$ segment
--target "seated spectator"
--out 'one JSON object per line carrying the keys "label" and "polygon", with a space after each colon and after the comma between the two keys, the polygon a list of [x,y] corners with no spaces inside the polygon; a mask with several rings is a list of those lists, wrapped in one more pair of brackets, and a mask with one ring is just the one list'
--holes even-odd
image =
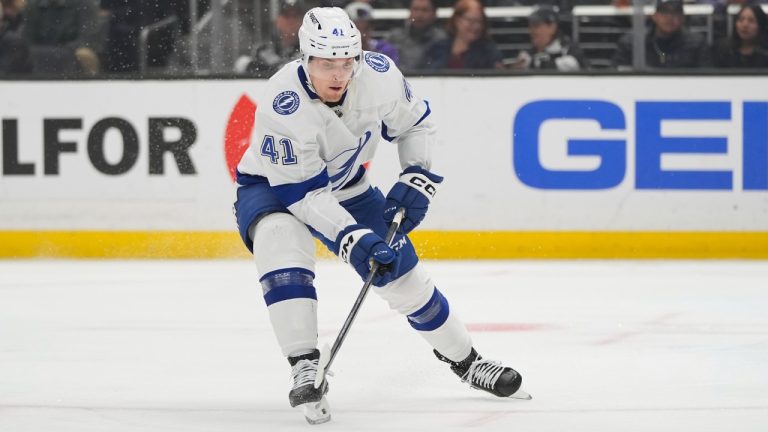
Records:
{"label": "seated spectator", "polygon": [[97,0],[29,0],[24,16],[23,37],[30,45],[35,72],[47,73],[85,73],[91,75],[98,73],[100,68],[100,61],[97,54],[101,45]]}
{"label": "seated spectator", "polygon": [[188,17],[183,16],[185,11],[180,11],[180,5],[188,5],[188,0],[166,0],[159,2],[152,0],[100,0],[101,11],[106,17],[108,25],[104,58],[104,70],[115,73],[130,72],[135,72],[139,70],[140,34],[143,28],[175,15],[179,22],[157,29],[149,35],[146,49],[147,53],[146,61],[149,68],[161,68],[166,66],[173,49],[177,31],[189,26]]}
{"label": "seated spectator", "polygon": [[404,27],[393,29],[388,38],[397,48],[400,55],[400,68],[404,70],[412,70],[418,67],[428,46],[437,41],[448,38],[446,32],[436,25],[436,7],[432,0],[412,0],[409,7],[410,15],[406,21]]}
{"label": "seated spectator", "polygon": [[32,68],[28,46],[20,36],[18,32],[18,27],[21,9],[23,8],[23,1],[19,0],[0,0],[0,75],[11,74],[21,74],[31,72]]}
{"label": "seated spectator", "polygon": [[376,39],[372,37],[374,31],[373,18],[373,9],[368,3],[356,1],[347,5],[345,9],[347,13],[357,27],[361,34],[361,41],[363,50],[376,52],[384,54],[393,60],[396,65],[399,65],[399,53],[397,48],[391,43],[381,39]]}
{"label": "seated spectator", "polygon": [[[544,6],[556,8],[565,11],[570,11],[573,5],[589,5],[604,4],[606,0],[486,0],[482,3],[487,7],[539,7]],[[439,0],[437,1],[445,3],[448,0]],[[446,6],[450,7],[451,3]],[[441,5],[437,7],[444,7]]]}
{"label": "seated spectator", "polygon": [[577,71],[583,68],[584,62],[583,56],[578,47],[572,45],[569,38],[560,32],[559,27],[557,12],[554,8],[544,6],[535,10],[529,17],[529,32],[532,48],[527,50],[521,50],[512,68],[519,69],[524,69],[570,71]]}
{"label": "seated spectator", "polygon": [[7,31],[20,34],[23,22],[23,14],[26,4],[26,0],[0,0],[0,8],[2,9],[2,13],[0,13],[0,22]]}
{"label": "seated spectator", "polygon": [[716,67],[747,68],[757,67],[762,68],[768,67],[768,21],[764,12],[759,5],[751,4],[742,7],[736,17],[732,34],[731,36],[720,41],[714,52],[714,63]]}
{"label": "seated spectator", "polygon": [[764,4],[768,3],[768,0],[695,0],[694,3],[699,4],[707,4],[712,5],[716,14],[723,14],[727,13],[727,10],[730,5],[739,5],[743,6],[749,4]]}
{"label": "seated spectator", "polygon": [[496,45],[487,34],[488,27],[483,5],[479,0],[458,0],[454,7],[454,12],[448,23],[448,38],[434,43],[426,50],[425,55],[420,65],[420,69],[482,69],[503,68],[502,55]]}
{"label": "seated spectator", "polygon": [[298,31],[301,26],[305,11],[297,5],[286,4],[280,10],[275,20],[272,31],[272,35],[269,41],[255,47],[252,54],[239,57],[235,63],[235,72],[263,77],[268,77],[272,75],[285,64],[300,57],[300,52]]}
{"label": "seated spectator", "polygon": [[14,33],[8,31],[0,25],[0,75],[8,75],[29,73],[33,70],[28,47],[21,37]]}
{"label": "seated spectator", "polygon": [[[684,26],[685,19],[682,0],[659,0],[656,5],[656,10],[652,17],[652,27],[646,32],[645,43],[645,59],[647,67],[656,68],[693,68],[711,66],[711,60],[710,51],[705,40],[702,36],[689,32]],[[631,32],[622,37],[619,41],[613,64],[620,70],[626,70],[631,68],[633,64],[632,46],[633,42],[633,36]]]}

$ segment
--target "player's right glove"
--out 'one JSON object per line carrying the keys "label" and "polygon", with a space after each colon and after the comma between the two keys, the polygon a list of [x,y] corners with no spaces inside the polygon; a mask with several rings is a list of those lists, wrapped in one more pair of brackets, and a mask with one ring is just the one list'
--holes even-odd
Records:
{"label": "player's right glove", "polygon": [[391,282],[397,274],[401,257],[399,253],[388,246],[382,238],[364,225],[356,224],[347,227],[338,235],[335,244],[335,253],[345,262],[351,264],[364,281],[371,271],[370,264],[371,260],[378,262],[379,266],[378,270],[372,281],[375,286],[383,286]]}
{"label": "player's right glove", "polygon": [[387,223],[391,223],[399,207],[405,208],[405,216],[400,226],[400,231],[407,234],[420,224],[424,218],[431,200],[435,193],[438,186],[444,178],[418,166],[412,166],[405,169],[401,174],[399,180],[387,194],[383,218]]}

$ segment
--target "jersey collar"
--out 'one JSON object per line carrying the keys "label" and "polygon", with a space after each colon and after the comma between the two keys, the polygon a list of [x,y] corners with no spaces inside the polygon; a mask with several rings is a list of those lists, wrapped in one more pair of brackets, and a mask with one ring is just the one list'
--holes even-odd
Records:
{"label": "jersey collar", "polygon": [[302,86],[307,93],[311,99],[318,99],[319,101],[319,96],[310,88],[309,83],[309,78],[304,70],[303,65],[299,65],[297,71],[299,80]]}

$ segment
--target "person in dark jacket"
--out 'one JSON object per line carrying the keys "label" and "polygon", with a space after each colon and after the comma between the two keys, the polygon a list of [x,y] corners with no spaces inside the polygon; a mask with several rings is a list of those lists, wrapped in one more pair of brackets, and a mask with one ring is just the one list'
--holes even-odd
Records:
{"label": "person in dark jacket", "polygon": [[26,6],[26,0],[0,0],[0,23],[7,31],[18,34],[20,35],[23,22],[23,12]]}
{"label": "person in dark jacket", "polygon": [[361,39],[363,50],[377,52],[385,55],[391,59],[396,65],[400,65],[398,48],[390,42],[384,39],[379,39],[372,36],[375,30],[373,20],[373,9],[370,4],[362,1],[353,1],[346,6],[345,10],[356,26],[361,33]]}
{"label": "person in dark jacket", "polygon": [[487,31],[488,25],[483,5],[477,0],[459,0],[454,7],[454,12],[448,23],[448,39],[437,41],[426,50],[420,69],[484,69],[503,68],[502,55],[496,45],[489,37]]}
{"label": "person in dark jacket", "polygon": [[18,32],[18,25],[20,21],[20,10],[14,8],[22,3],[18,0],[0,0],[0,75],[11,74],[24,74],[32,71],[32,65],[29,52],[29,47],[20,36]]}
{"label": "person in dark jacket", "polygon": [[447,39],[447,34],[442,27],[437,25],[436,7],[432,0],[411,0],[409,7],[409,19],[405,21],[404,26],[400,28],[396,28],[391,31],[387,39],[396,46],[400,55],[400,69],[405,71],[416,69],[421,62],[427,48],[438,40]]}
{"label": "person in dark jacket", "polygon": [[274,74],[285,64],[301,56],[298,32],[301,26],[305,11],[301,5],[285,3],[281,8],[274,21],[272,34],[269,40],[256,46],[251,54],[239,56],[234,65],[234,71],[239,74],[245,74],[258,77],[268,77]]}
{"label": "person in dark jacket", "polygon": [[[711,66],[711,59],[710,50],[702,36],[689,32],[684,26],[685,19],[682,1],[676,0],[658,1],[656,10],[652,17],[653,25],[646,35],[645,40],[645,53],[646,65],[651,68],[694,68]],[[613,63],[620,70],[625,70],[631,68],[633,59],[632,48],[633,35],[629,32],[619,40],[618,47]]]}
{"label": "person in dark jacket", "polygon": [[36,72],[51,73],[72,73],[79,72],[91,75],[96,74],[100,69],[100,60],[97,55],[103,43],[98,15],[98,6],[94,0],[29,0],[24,13],[25,19],[22,32],[24,39],[29,43]]}
{"label": "person in dark jacket", "polygon": [[745,68],[768,68],[768,19],[759,4],[748,4],[743,6],[737,15],[731,36],[723,39],[718,43],[714,52],[714,63],[716,67]]}
{"label": "person in dark jacket", "polygon": [[512,66],[514,69],[529,70],[540,70],[577,71],[586,67],[583,55],[579,48],[571,43],[568,37],[560,33],[557,9],[547,6],[540,6],[529,17],[529,32],[531,43],[531,49],[521,50]]}
{"label": "person in dark jacket", "polygon": [[[183,7],[190,2],[186,0],[100,0],[100,6],[108,21],[106,35],[104,59],[105,61],[104,70],[112,73],[137,72],[142,61],[146,60],[148,68],[160,69],[167,66],[175,44],[177,31],[188,32],[189,26],[188,10]],[[143,29],[174,15],[178,21],[156,29],[149,34],[146,49],[146,59],[140,59],[140,34]],[[205,12],[203,5],[198,0],[200,16]]]}

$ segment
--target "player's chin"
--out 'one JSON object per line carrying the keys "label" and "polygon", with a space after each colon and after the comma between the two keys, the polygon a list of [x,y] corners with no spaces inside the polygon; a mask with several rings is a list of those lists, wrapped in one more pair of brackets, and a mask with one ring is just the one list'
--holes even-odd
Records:
{"label": "player's chin", "polygon": [[344,87],[328,87],[325,92],[324,98],[326,102],[337,102],[342,98]]}

